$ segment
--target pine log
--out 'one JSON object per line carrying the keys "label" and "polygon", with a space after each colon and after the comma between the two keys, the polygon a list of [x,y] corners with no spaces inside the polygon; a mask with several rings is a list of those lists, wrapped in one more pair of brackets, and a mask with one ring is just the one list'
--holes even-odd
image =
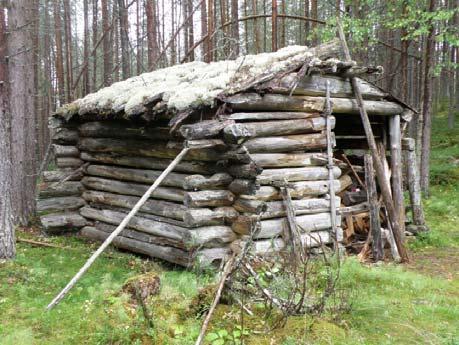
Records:
{"label": "pine log", "polygon": [[132,139],[170,140],[171,136],[169,128],[165,127],[155,127],[139,126],[135,127],[132,123],[126,123],[110,121],[99,122],[98,120],[94,122],[88,122],[81,124],[78,129],[80,136],[84,137],[107,138]]}
{"label": "pine log", "polygon": [[209,177],[207,177],[200,175],[191,175],[184,178],[183,185],[184,190],[199,190],[220,189],[226,187],[231,183],[233,179],[232,176],[226,173],[217,173]]}
{"label": "pine log", "polygon": [[58,157],[79,157],[79,151],[77,147],[76,146],[62,145],[53,144],[52,148],[55,156]]}
{"label": "pine log", "polygon": [[[302,167],[300,168],[291,168],[269,169],[264,169],[262,173],[256,177],[256,182],[262,185],[270,185],[277,181],[277,182],[285,180],[289,182],[302,181],[309,181],[322,180],[328,178],[328,169],[325,167]],[[333,167],[333,174],[334,178],[338,178],[341,174],[341,170],[337,167]]]}
{"label": "pine log", "polygon": [[[168,142],[164,141],[150,142],[139,140],[120,140],[105,138],[81,138],[78,146],[81,151],[85,151],[105,153],[115,153],[124,155],[141,156],[160,158],[174,158],[180,153],[184,143],[178,142]],[[216,161],[221,159],[221,154],[213,149],[205,148],[203,149],[195,149],[191,150],[187,153],[186,160]]]}
{"label": "pine log", "polygon": [[[329,190],[329,183],[325,179],[320,181],[309,181],[293,182],[288,184],[289,186],[292,198],[299,199],[297,198],[312,197],[327,194]],[[279,200],[283,199],[279,192],[278,188],[270,186],[261,186],[254,194],[246,195],[248,194],[243,194],[238,197],[250,200],[260,200],[264,201]],[[335,190],[339,190],[340,184],[339,180],[335,180]]]}
{"label": "pine log", "polygon": [[[285,248],[285,241],[281,238],[277,238],[273,239],[253,241],[252,251],[257,254],[264,255],[270,254],[281,251]],[[303,247],[306,248],[319,247],[324,244],[328,244],[332,242],[332,240],[329,231],[320,231],[316,232],[308,233],[301,235],[300,240]]]}
{"label": "pine log", "polygon": [[226,247],[212,248],[208,248],[202,249],[193,254],[194,259],[193,263],[199,267],[207,267],[211,266],[216,267],[220,266],[223,262],[227,261],[228,258],[231,254],[231,250],[227,245]]}
{"label": "pine log", "polygon": [[66,145],[73,145],[77,144],[79,138],[78,131],[62,127],[60,127],[55,130],[55,132],[52,137],[52,142],[57,144]]}
{"label": "pine log", "polygon": [[[320,213],[316,214],[301,215],[296,217],[296,222],[301,232],[309,232],[323,230],[331,228],[331,220],[330,213]],[[260,221],[261,230],[259,232],[255,237],[256,239],[265,238],[271,238],[282,234],[284,229],[288,226],[287,218],[275,218],[277,219],[264,220]],[[249,235],[253,226],[253,222],[256,222],[256,217],[240,216],[233,222],[232,227],[233,231],[242,235]],[[340,225],[341,220],[339,215],[337,218],[337,225]]]}
{"label": "pine log", "polygon": [[[115,180],[96,177],[86,176],[81,181],[84,186],[88,189],[103,191],[124,195],[141,196],[149,189],[149,185],[136,183],[124,182]],[[184,192],[182,189],[170,187],[158,187],[152,194],[151,198],[173,201],[182,203],[184,199]]]}
{"label": "pine log", "polygon": [[69,181],[58,184],[60,185],[53,184],[55,183],[46,186],[46,189],[40,191],[39,196],[40,199],[52,198],[53,197],[76,196],[80,196],[84,188],[81,182],[73,181]]}
{"label": "pine log", "polygon": [[263,168],[270,168],[291,167],[316,166],[326,165],[326,155],[319,153],[255,153],[250,155],[254,162],[258,165]]}
{"label": "pine log", "polygon": [[346,175],[341,176],[339,179],[339,188],[335,188],[336,193],[340,193],[344,191],[350,186],[354,183],[353,182],[350,176],[346,174]]}
{"label": "pine log", "polygon": [[222,121],[216,120],[206,120],[208,121],[203,121],[196,123],[188,125],[181,125],[180,132],[183,137],[189,140],[202,139],[214,137],[220,134],[220,133],[225,127],[230,125],[235,122],[232,120],[226,120]]}
{"label": "pine log", "polygon": [[[131,210],[138,200],[138,198],[130,196],[109,193],[96,191],[87,191],[83,193],[83,199],[88,202],[121,207]],[[140,211],[156,215],[175,219],[183,221],[184,213],[187,209],[184,205],[160,200],[149,200],[141,207]]]}
{"label": "pine log", "polygon": [[[114,154],[97,153],[81,152],[80,158],[84,161],[131,167],[136,168],[143,168],[157,170],[164,170],[173,161],[169,159],[164,159],[147,157],[125,156]],[[214,164],[196,161],[181,161],[173,171],[197,174],[206,174],[216,172],[216,168]]]}
{"label": "pine log", "polygon": [[[112,166],[100,165],[90,165],[87,169],[87,173],[90,175],[111,178],[126,181],[130,181],[144,183],[152,183],[161,175],[161,171],[137,169],[125,168]],[[179,173],[171,173],[163,180],[163,185],[183,188],[183,183],[186,177],[190,176],[190,175]]]}
{"label": "pine log", "polygon": [[37,212],[56,212],[71,211],[76,210],[85,205],[85,201],[80,197],[75,197],[72,196],[68,197],[59,197],[47,199],[37,200]]}
{"label": "pine log", "polygon": [[317,117],[320,116],[320,112],[314,112],[310,113],[306,112],[290,112],[283,111],[279,112],[246,112],[235,113],[228,115],[220,115],[221,119],[222,118],[238,121],[254,121],[283,120],[306,119]]}
{"label": "pine log", "polygon": [[[157,258],[186,267],[190,266],[191,260],[190,255],[188,252],[175,248],[167,246],[162,246],[144,242],[122,236],[118,236],[113,240],[112,244],[116,247],[147,255],[153,258]],[[110,234],[92,227],[87,226],[80,231],[81,235],[88,238],[99,241],[105,241]]]}
{"label": "pine log", "polygon": [[230,175],[236,178],[254,178],[258,176],[258,175],[262,173],[263,169],[255,163],[253,162],[249,162],[251,163],[241,165],[235,164],[230,164],[227,166],[227,170]]}
{"label": "pine log", "polygon": [[[71,169],[62,169],[50,171],[47,171],[43,172],[43,181],[46,182],[57,182],[62,180],[71,174],[75,170],[70,168]],[[71,181],[80,181],[83,176],[83,172],[80,171],[69,179]]]}
{"label": "pine log", "polygon": [[213,209],[205,208],[190,208],[185,211],[184,216],[184,223],[189,227],[194,227],[226,224],[230,223],[240,215],[233,207],[218,207]]}
{"label": "pine log", "polygon": [[276,153],[281,152],[300,151],[326,148],[326,138],[325,133],[313,133],[315,134],[294,135],[279,137],[261,137],[247,140],[244,145],[250,153]]}
{"label": "pine log", "polygon": [[[287,215],[283,201],[277,201],[265,202],[257,200],[248,200],[239,198],[234,202],[233,207],[238,211],[242,213],[247,213],[260,214],[261,219],[279,218]],[[292,204],[295,210],[295,215],[313,214],[326,212],[330,212],[330,204],[329,200],[322,198],[324,199],[313,198],[315,199],[308,199],[292,200]],[[335,200],[339,205],[340,198],[336,196]]]}
{"label": "pine log", "polygon": [[190,207],[212,207],[229,206],[233,204],[234,198],[234,194],[229,191],[225,190],[204,190],[206,191],[189,192],[185,193],[185,198],[184,202],[185,206]]}
{"label": "pine log", "polygon": [[[353,98],[353,90],[349,80],[338,76],[324,76],[317,74],[311,74],[300,79],[297,86],[293,91],[293,95],[316,96],[325,96],[326,92],[327,83],[329,83],[331,97],[346,98]],[[262,86],[268,88],[272,93],[290,94],[291,90],[291,86],[296,80],[297,73],[291,73],[279,79],[274,80]],[[369,83],[362,79],[357,79],[357,82],[361,91],[363,98],[368,99],[382,99],[388,95],[382,91],[377,87]]]}
{"label": "pine log", "polygon": [[72,168],[74,169],[79,167],[84,163],[81,159],[72,157],[57,157],[56,160],[56,164],[58,168]]}
{"label": "pine log", "polygon": [[277,136],[318,132],[325,129],[325,119],[321,117],[316,117],[314,118],[294,120],[271,121],[255,122],[239,123],[228,126],[223,130],[225,141],[232,143],[239,143],[249,138],[258,137]]}
{"label": "pine log", "polygon": [[261,187],[254,182],[256,181],[244,179],[236,179],[231,182],[231,183],[228,187],[228,188],[233,194],[238,195],[242,194],[249,195],[253,194],[257,191],[256,190],[260,188]]}
{"label": "pine log", "polygon": [[63,213],[58,213],[48,214],[41,217],[40,218],[43,228],[47,232],[52,233],[56,232],[76,230],[86,225],[88,221],[79,214],[75,212],[65,212]]}
{"label": "pine log", "polygon": [[399,222],[400,230],[404,235],[405,229],[405,210],[403,190],[402,155],[401,140],[401,136],[400,115],[396,115],[389,118],[389,127],[390,149],[391,154],[390,158],[392,178],[391,181],[392,193],[396,216],[398,216]]}
{"label": "pine log", "polygon": [[[243,94],[238,94],[226,98],[225,102],[230,105],[234,110],[257,111],[291,111],[314,112],[322,112],[324,109],[325,97],[297,96],[292,96],[277,94],[266,94],[262,96],[255,93],[247,93]],[[377,101],[367,100],[363,102],[368,115],[396,115],[402,113],[403,109],[398,103],[385,101]],[[345,98],[331,98],[334,114],[359,114],[359,107],[355,99]]]}

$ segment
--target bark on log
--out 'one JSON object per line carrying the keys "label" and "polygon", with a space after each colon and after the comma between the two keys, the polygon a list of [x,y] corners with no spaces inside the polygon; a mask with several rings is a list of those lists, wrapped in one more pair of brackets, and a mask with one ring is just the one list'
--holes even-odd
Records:
{"label": "bark on log", "polygon": [[365,176],[367,197],[369,206],[370,214],[370,230],[372,241],[372,248],[373,258],[376,262],[384,259],[384,251],[381,231],[381,227],[379,215],[380,211],[376,186],[372,157],[368,153],[365,157]]}
{"label": "bark on log", "polygon": [[58,127],[52,137],[52,142],[57,144],[66,145],[73,145],[77,144],[79,138],[78,131],[66,128],[60,127]]}
{"label": "bark on log", "polygon": [[[280,251],[285,248],[285,241],[281,238],[277,238],[275,239],[254,241],[252,248],[252,251],[257,254],[264,255],[275,253]],[[328,244],[332,242],[332,240],[329,231],[320,231],[300,235],[300,240],[303,247],[307,248],[318,247],[324,244]]]}
{"label": "bark on log", "polygon": [[87,122],[80,125],[78,129],[81,137],[109,138],[130,139],[140,139],[163,140],[168,140],[172,138],[169,128],[165,127],[158,127],[136,126],[131,123],[113,122],[114,121],[104,122],[94,121],[96,122]]}
{"label": "bark on log", "polygon": [[[284,181],[285,180],[289,182],[302,181],[308,181],[323,180],[328,177],[328,169],[325,167],[302,167],[300,168],[291,168],[269,169],[265,169],[261,174],[256,177],[256,182],[262,185],[270,185],[276,182]],[[341,170],[337,167],[333,167],[333,174],[334,178],[338,178],[341,174]]]}
{"label": "bark on log", "polygon": [[326,165],[327,159],[325,154],[319,153],[255,153],[250,155],[254,162],[258,165],[263,168],[295,167],[312,166],[319,166]]}
{"label": "bark on log", "polygon": [[[71,174],[74,170],[75,169],[58,169],[60,170],[48,171],[43,172],[43,181],[46,182],[57,182],[62,180]],[[69,181],[80,181],[83,176],[83,172],[80,172],[70,178]]]}
{"label": "bark on log", "polygon": [[[286,216],[286,209],[283,201],[277,201],[265,202],[257,200],[238,199],[234,202],[233,206],[236,210],[242,213],[247,213],[260,214],[261,219],[279,218],[280,217]],[[326,199],[319,199],[316,198],[310,199],[292,200],[292,204],[295,210],[296,215],[312,214],[328,212],[330,211],[330,202]],[[339,205],[340,198],[336,196],[335,200]]]}
{"label": "bark on log", "polygon": [[40,217],[41,222],[45,231],[51,233],[66,231],[70,231],[78,229],[86,225],[88,221],[78,213],[66,212],[64,213],[56,213],[50,214]]}
{"label": "bark on log", "polygon": [[185,206],[190,207],[212,207],[229,206],[233,204],[234,198],[234,194],[229,191],[225,190],[204,190],[206,191],[189,192],[185,193],[185,198],[184,202]]}
{"label": "bark on log", "polygon": [[[276,94],[266,94],[262,96],[255,93],[248,93],[244,94],[238,94],[226,98],[225,102],[229,104],[234,110],[257,111],[291,111],[314,112],[322,112],[325,101],[325,97],[297,96],[291,96]],[[403,109],[398,103],[385,101],[377,101],[367,100],[363,102],[368,115],[394,115],[402,113]],[[359,114],[359,108],[356,100],[347,98],[331,98],[334,114]]]}
{"label": "bark on log", "polygon": [[53,144],[52,148],[55,156],[58,157],[79,157],[80,152],[76,146],[62,145]]}
{"label": "bark on log", "polygon": [[52,198],[53,197],[76,196],[80,196],[84,188],[81,182],[73,181],[68,181],[62,183],[58,185],[52,184],[46,186],[46,189],[40,191],[39,196],[40,199]]}
{"label": "bark on log", "polygon": [[244,145],[250,153],[276,153],[281,152],[300,151],[326,148],[326,137],[324,133],[313,133],[315,134],[294,135],[279,137],[261,137],[247,140]]}
{"label": "bark on log", "polygon": [[[160,200],[149,200],[141,207],[140,211],[156,215],[175,219],[183,221],[184,213],[187,209],[184,205]],[[104,192],[92,191],[87,191],[83,193],[83,198],[88,202],[121,207],[131,210],[138,200],[138,198],[134,197]]]}
{"label": "bark on log", "polygon": [[256,184],[253,180],[240,179],[236,179],[231,182],[231,183],[228,188],[231,192],[237,195],[243,194],[248,195],[254,194],[256,191],[260,186]]}
{"label": "bark on log", "polygon": [[[297,199],[307,197],[312,197],[316,196],[323,195],[329,192],[329,184],[327,180],[323,180],[319,181],[309,181],[293,182],[288,184],[290,189],[291,197]],[[282,198],[279,192],[278,188],[270,186],[262,186],[253,194],[249,195],[245,194],[241,194],[239,197],[243,199],[268,201],[275,200],[281,200]],[[335,190],[339,190],[340,184],[339,180],[335,180]]]}
{"label": "bark on log", "polygon": [[[141,156],[160,158],[174,158],[180,153],[184,143],[178,142],[167,142],[163,141],[153,142],[149,146],[145,141],[137,140],[120,140],[105,138],[81,138],[78,146],[81,151],[85,151],[105,153],[115,153],[124,155]],[[217,150],[206,148],[202,149],[192,149],[187,153],[186,160],[216,161],[221,159],[221,155]]]}
{"label": "bark on log", "polygon": [[339,179],[339,188],[335,188],[336,193],[340,193],[344,191],[350,186],[354,183],[353,182],[350,176],[346,174],[346,175],[341,176]]}
{"label": "bark on log", "polygon": [[[161,175],[161,171],[137,169],[126,168],[102,165],[90,165],[87,169],[87,173],[90,175],[116,179],[126,181],[130,181],[144,183],[152,183]],[[171,173],[163,180],[163,185],[167,186],[183,188],[183,183],[186,177],[190,176],[190,175],[179,173]]]}
{"label": "bark on log", "polygon": [[401,138],[400,115],[394,115],[389,120],[389,126],[390,148],[391,156],[390,160],[391,164],[392,180],[392,192],[395,211],[399,221],[400,230],[404,235],[405,229],[405,210],[403,190],[402,161],[401,142]]}
{"label": "bark on log", "polygon": [[[328,229],[331,229],[331,220],[330,213],[319,213],[317,214],[312,214],[297,216],[296,218],[296,222],[301,232],[310,232]],[[261,230],[259,232],[255,237],[256,239],[267,238],[272,238],[281,235],[286,227],[288,227],[288,223],[287,218],[277,218],[273,219],[260,221]],[[249,235],[253,224],[256,220],[257,217],[239,216],[235,222],[233,222],[232,227],[233,231],[242,235]],[[340,216],[337,216],[337,225],[340,225],[341,221]]]}
{"label": "bark on log", "polygon": [[[165,159],[146,157],[128,156],[113,154],[82,152],[80,156],[82,160],[90,162],[104,163],[105,164],[126,166],[129,167],[150,169],[157,170],[164,170],[173,161],[170,159]],[[207,163],[196,161],[181,161],[173,171],[197,174],[207,174],[216,172],[216,168],[214,164]]]}
{"label": "bark on log", "polygon": [[314,118],[320,116],[320,112],[288,112],[283,112],[239,112],[228,115],[220,115],[220,118],[223,118],[238,121],[253,121],[284,120],[305,119]]}
{"label": "bark on log", "polygon": [[[317,74],[311,74],[300,79],[297,86],[293,91],[293,95],[314,96],[326,96],[327,81],[329,84],[331,97],[346,98],[353,98],[353,90],[350,81],[341,77],[335,76],[324,76]],[[290,94],[291,90],[291,86],[296,80],[297,73],[291,73],[281,78],[262,85],[262,88],[268,88],[272,93]],[[362,79],[356,79],[364,99],[382,99],[388,95],[382,91],[377,87],[369,83]]]}
{"label": "bark on log", "polygon": [[230,164],[227,166],[227,170],[231,176],[238,178],[254,178],[260,174],[262,173],[263,169],[253,162],[249,162],[251,163],[241,165],[235,164]]}
{"label": "bark on log", "polygon": [[81,159],[77,158],[67,157],[60,157],[56,158],[56,163],[57,167],[62,168],[72,168],[74,169],[79,167],[84,163]]}
{"label": "bark on log", "polygon": [[183,137],[189,140],[201,139],[210,138],[214,137],[220,134],[220,133],[225,127],[230,125],[235,122],[232,120],[226,120],[222,121],[216,120],[209,120],[187,125],[181,125],[180,132]]}
{"label": "bark on log", "polygon": [[[119,194],[123,195],[142,196],[148,189],[150,185],[142,184],[125,182],[89,176],[85,176],[81,181],[84,186],[88,189],[96,190]],[[184,199],[184,191],[181,189],[170,187],[158,187],[152,194],[152,198],[160,199],[178,202],[182,203]]]}
{"label": "bark on log", "polygon": [[277,136],[297,134],[303,134],[317,132],[321,131],[325,129],[325,119],[321,117],[313,117],[315,118],[293,120],[271,121],[255,122],[239,123],[228,126],[223,130],[225,141],[231,143],[239,143],[251,137],[256,137]]}
{"label": "bark on log", "polygon": [[219,189],[227,187],[233,180],[232,176],[226,173],[217,173],[209,177],[207,177],[200,175],[191,175],[184,178],[183,185],[184,190],[200,190]]}
{"label": "bark on log", "polygon": [[60,212],[77,210],[78,209],[86,204],[84,200],[80,197],[57,197],[55,198],[45,199],[37,201],[37,212]]}

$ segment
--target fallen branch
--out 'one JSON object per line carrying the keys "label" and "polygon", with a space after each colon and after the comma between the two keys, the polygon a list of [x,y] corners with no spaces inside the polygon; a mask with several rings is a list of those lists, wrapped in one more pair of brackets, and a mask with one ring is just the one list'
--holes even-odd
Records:
{"label": "fallen branch", "polygon": [[25,243],[37,246],[49,247],[52,248],[65,249],[69,249],[69,247],[65,247],[54,244],[43,242],[31,240],[20,238],[16,238],[16,241],[19,242]]}

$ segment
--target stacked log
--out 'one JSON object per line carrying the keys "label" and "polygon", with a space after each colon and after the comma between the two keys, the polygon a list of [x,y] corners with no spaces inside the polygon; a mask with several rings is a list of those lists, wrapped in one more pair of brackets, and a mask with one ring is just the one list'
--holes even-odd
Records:
{"label": "stacked log", "polygon": [[54,158],[56,169],[52,170],[44,171],[37,207],[44,230],[49,233],[58,233],[66,231],[75,231],[86,225],[87,221],[79,214],[78,209],[86,204],[81,195],[83,191],[83,186],[80,181],[83,176],[83,162],[80,158],[80,152],[77,146],[79,138],[78,132],[75,126],[69,125],[63,125],[56,130],[52,137],[52,145],[51,147]]}

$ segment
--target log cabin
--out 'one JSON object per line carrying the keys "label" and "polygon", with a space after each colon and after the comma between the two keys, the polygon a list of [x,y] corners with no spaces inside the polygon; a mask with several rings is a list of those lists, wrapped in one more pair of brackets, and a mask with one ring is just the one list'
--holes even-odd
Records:
{"label": "log cabin", "polygon": [[403,223],[405,214],[401,190],[402,186],[401,135],[415,110],[366,80],[373,75],[383,73],[380,67],[358,65],[354,62],[343,61],[339,42],[333,41],[316,47],[290,46],[275,52],[240,57],[236,60],[207,63],[197,61],[158,70],[121,81],[62,107],[49,119],[56,170],[43,172],[44,187],[39,196],[38,207],[45,232],[56,234],[72,230],[88,238],[101,241],[107,238],[154,181],[185,146],[191,149],[113,243],[117,247],[184,266],[216,263],[229,255],[232,241],[250,236],[254,239],[253,250],[260,254],[273,254],[288,246],[289,228],[296,226],[303,246],[310,248],[338,245],[342,242],[344,218],[350,211],[341,212],[342,194],[352,183],[349,171],[359,174],[359,166],[344,162],[338,155],[344,152],[366,152],[368,145],[349,77],[356,77],[376,140],[384,156],[388,153],[394,202]]}

